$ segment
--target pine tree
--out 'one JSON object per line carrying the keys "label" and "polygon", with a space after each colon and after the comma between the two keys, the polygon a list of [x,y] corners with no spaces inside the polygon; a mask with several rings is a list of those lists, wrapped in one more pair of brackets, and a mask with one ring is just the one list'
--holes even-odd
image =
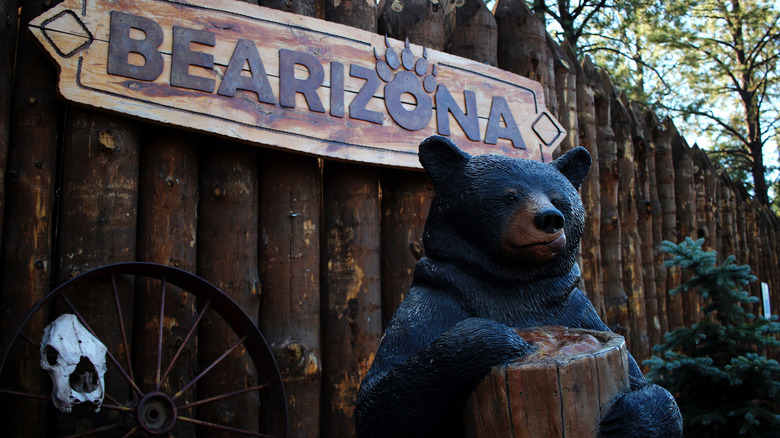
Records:
{"label": "pine tree", "polygon": [[661,354],[643,362],[650,367],[649,379],[670,391],[676,398],[682,412],[685,424],[685,437],[780,437],[780,366],[777,361],[763,356],[767,350],[780,346],[775,336],[780,330],[777,316],[767,319],[756,317],[745,309],[759,300],[741,289],[755,279],[747,265],[736,266],[734,256],[729,256],[720,266],[716,266],[716,252],[702,250],[703,239],[695,241],[687,237],[681,244],[663,242],[662,250],[675,256],[665,265],[691,271],[691,279],[669,293],[673,295],[683,293],[699,293],[708,303],[702,309],[704,316],[702,321],[666,334],[665,343],[654,348],[654,353]]}

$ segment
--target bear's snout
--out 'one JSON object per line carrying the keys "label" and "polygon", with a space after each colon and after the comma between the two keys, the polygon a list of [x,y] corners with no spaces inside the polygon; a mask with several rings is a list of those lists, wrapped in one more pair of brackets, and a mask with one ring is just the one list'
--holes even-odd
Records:
{"label": "bear's snout", "polygon": [[556,234],[564,227],[564,217],[558,209],[552,206],[542,206],[536,214],[534,218],[534,224],[538,229],[550,234]]}

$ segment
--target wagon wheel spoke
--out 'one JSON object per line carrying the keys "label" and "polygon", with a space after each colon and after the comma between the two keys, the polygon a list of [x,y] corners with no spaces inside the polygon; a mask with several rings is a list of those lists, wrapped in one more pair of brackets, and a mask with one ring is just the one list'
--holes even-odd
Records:
{"label": "wagon wheel spoke", "polygon": [[[107,350],[106,355],[114,365],[123,377],[131,386],[138,396],[143,395],[143,391],[139,388],[133,379],[122,366],[113,354]],[[75,306],[67,297],[64,293],[60,296],[77,317],[82,325],[94,336],[97,337],[97,336],[92,328],[78,311]]]}
{"label": "wagon wheel spoke", "polygon": [[164,317],[166,286],[166,279],[164,276],[161,281],[160,302],[160,308],[158,318],[158,323],[157,356],[155,382],[155,387],[156,391],[160,391],[161,379],[162,346],[163,339]]}
{"label": "wagon wheel spoke", "polygon": [[233,351],[241,345],[247,339],[247,335],[245,335],[241,338],[218,358],[213,362],[205,369],[173,396],[173,400],[175,400],[179,397],[185,392],[193,385],[210,371],[223,360]]}
{"label": "wagon wheel spoke", "polygon": [[185,410],[200,405],[224,399],[238,395],[250,392],[259,391],[269,386],[266,382],[265,384],[260,385],[231,392],[207,398],[207,399],[200,400],[177,407],[178,410]]}
{"label": "wagon wheel spoke", "polygon": [[211,303],[211,298],[208,298],[199,313],[181,344],[174,355],[160,380],[160,382],[164,381],[173,368],[176,362],[186,346],[188,342],[193,335],[196,331],[205,313],[209,307]]}
{"label": "wagon wheel spoke", "polygon": [[187,422],[202,426],[208,427],[224,431],[232,432],[241,434],[245,435],[268,438],[275,438],[274,435],[264,434],[248,430],[240,429],[208,422],[187,417],[181,417],[181,416],[177,419]]}
{"label": "wagon wheel spoke", "polygon": [[84,437],[94,435],[103,432],[115,429],[122,426],[121,422],[112,424],[97,428],[77,434],[68,435],[66,438],[73,438]]}
{"label": "wagon wheel spoke", "polygon": [[111,275],[112,289],[118,318],[118,322],[122,340],[122,344],[125,352],[125,356],[127,364],[127,372],[134,387],[135,385],[135,381],[133,373],[133,368],[131,362],[131,354],[127,340],[123,316],[120,304],[118,288],[117,288],[115,275]]}

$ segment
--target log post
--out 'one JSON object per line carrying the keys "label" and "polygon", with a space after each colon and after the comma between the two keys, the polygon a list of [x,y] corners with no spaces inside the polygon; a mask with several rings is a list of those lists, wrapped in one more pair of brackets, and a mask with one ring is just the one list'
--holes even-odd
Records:
{"label": "log post", "polygon": [[[58,237],[57,280],[64,281],[91,270],[112,263],[134,261],[136,256],[139,143],[139,132],[135,123],[127,119],[70,106],[67,118],[62,166],[62,190],[59,226],[61,231]],[[133,323],[133,297],[132,284],[117,281],[123,321],[121,325],[114,301],[97,296],[74,296],[72,302],[90,324],[96,335],[131,375],[127,365],[129,352],[124,348],[122,330],[131,335]],[[121,403],[132,401],[131,387],[119,373],[106,374],[105,391]],[[58,425],[64,433],[73,433],[83,426],[82,421],[66,415],[60,415]],[[92,427],[104,426],[117,420],[112,414],[88,419]],[[99,287],[106,291],[112,290],[111,282],[106,279]],[[69,308],[63,305],[56,313],[71,313]],[[132,345],[132,337],[127,335],[128,344]]]}
{"label": "log post", "polygon": [[377,5],[374,1],[354,0],[325,0],[325,18],[326,20],[343,24],[375,33],[377,26]]}
{"label": "log post", "polygon": [[282,376],[288,401],[288,412],[291,437],[319,436],[321,383],[320,298],[320,223],[322,207],[321,176],[318,159],[274,151],[261,154],[260,189],[260,222],[261,232],[260,255],[260,276],[263,287],[261,306],[260,328],[272,349]]}
{"label": "log post", "polygon": [[[676,220],[676,210],[674,174],[674,167],[672,155],[671,138],[669,130],[662,124],[655,124],[653,133],[656,143],[656,180],[662,215],[661,220],[662,231],[661,238],[674,243],[678,243]],[[669,330],[674,330],[683,326],[682,303],[680,294],[673,296],[668,295],[668,291],[678,286],[680,274],[678,268],[666,269],[666,284],[664,290],[664,295],[666,299],[666,306],[669,325]],[[666,255],[661,252],[661,260],[666,260]]]}
{"label": "log post", "polygon": [[667,309],[666,268],[663,263],[665,256],[661,250],[662,232],[662,220],[663,212],[658,193],[656,165],[656,157],[657,143],[653,134],[658,128],[659,122],[656,116],[651,110],[644,112],[643,116],[647,149],[645,154],[647,162],[647,174],[649,189],[649,200],[652,210],[652,258],[647,261],[652,263],[655,274],[655,294],[657,302],[657,312],[660,329],[659,341],[655,345],[659,343],[665,333],[669,332],[669,327]]}
{"label": "log post", "polygon": [[[159,128],[148,126],[142,139],[139,188],[137,260],[169,265],[195,273],[197,260],[196,241],[198,194],[198,137],[168,128]],[[157,280],[145,279],[136,283],[135,305],[136,321],[134,337],[135,345],[146,346],[133,351],[137,375],[146,391],[155,390],[156,348],[149,347],[157,345],[157,328],[159,324],[159,300],[161,283]],[[165,308],[166,314],[164,328],[163,363],[170,361],[179,347],[177,343],[184,339],[196,316],[196,297],[167,284]],[[161,391],[174,395],[198,374],[196,342],[188,342],[181,354],[178,364],[160,385]],[[184,423],[177,426],[184,435],[195,436],[195,425]],[[182,404],[195,400],[193,392],[188,392],[181,397]],[[187,412],[188,416],[194,417],[194,412]]]}
{"label": "log post", "polygon": [[452,35],[445,47],[448,53],[467,58],[494,66],[497,66],[497,55],[498,33],[495,17],[487,7],[483,0],[465,0],[462,6],[456,8],[456,24]]}
{"label": "log post", "polygon": [[0,45],[0,242],[2,242],[5,205],[5,174],[8,155],[10,132],[11,104],[13,93],[15,57],[16,51],[18,14],[19,6],[17,0],[0,1],[0,39],[5,43]]}
{"label": "log post", "polygon": [[[8,143],[7,160],[3,183],[6,191],[2,212],[5,218],[2,240],[2,257],[0,301],[0,334],[5,335],[30,308],[50,291],[53,267],[53,238],[55,226],[55,201],[57,165],[57,144],[59,109],[56,95],[57,71],[40,50],[32,34],[26,31],[19,34],[13,95],[8,100],[0,99],[0,105],[10,105],[10,122],[7,126]],[[11,436],[45,436],[46,430],[47,406],[38,401],[3,397],[1,418],[4,432]],[[27,383],[31,391],[45,394],[48,387],[48,376],[41,372],[37,357],[24,350],[23,359],[15,355],[6,362],[6,370],[13,370],[3,385],[19,387],[20,382]],[[3,2],[1,20],[7,20],[3,35],[16,34],[18,3],[14,1]],[[26,29],[27,23],[46,9],[43,2],[26,1],[18,22],[20,28]],[[44,321],[44,312],[38,312],[28,327],[32,332],[41,333],[48,321]],[[13,56],[17,46],[12,44],[16,37],[2,42],[11,53],[2,56]],[[3,68],[13,70],[14,62],[2,58]],[[5,76],[0,79],[10,87],[10,76]]]}
{"label": "log post", "polygon": [[[672,122],[668,121],[667,126],[671,135],[671,142],[674,171],[675,203],[676,202],[677,243],[683,241],[686,237],[696,239],[696,199],[694,186],[693,169],[694,165],[689,147]],[[695,294],[681,294],[683,325],[689,328],[695,321],[696,317],[700,312],[699,303]],[[684,283],[691,277],[691,273],[683,270],[680,274],[680,283]]]}
{"label": "log post", "polygon": [[378,13],[378,19],[377,32],[401,40],[407,39],[411,42],[432,49],[443,50],[452,33],[455,26],[455,0],[445,0],[434,3],[428,0],[386,0]]}
{"label": "log post", "polygon": [[353,415],[359,386],[371,365],[382,334],[381,292],[380,277],[380,237],[378,232],[380,224],[379,186],[376,169],[368,167],[325,161],[323,172],[323,250],[321,266],[322,271],[323,365],[323,411],[320,437],[347,438],[355,436]]}
{"label": "log post", "polygon": [[628,106],[632,129],[632,140],[635,154],[636,170],[636,197],[637,223],[636,228],[640,241],[641,267],[644,290],[644,301],[648,343],[651,350],[654,345],[660,344],[662,334],[658,308],[658,301],[656,285],[655,262],[653,248],[653,204],[651,200],[651,191],[650,182],[651,178],[649,158],[653,153],[652,144],[648,141],[642,111],[637,102],[631,102]]}
{"label": "log post", "polygon": [[[581,186],[581,194],[586,214],[586,228],[581,241],[583,264],[587,268],[582,270],[587,294],[602,320],[606,317],[603,293],[603,284],[602,263],[600,242],[601,210],[599,199],[599,166],[592,165],[588,176]],[[581,67],[577,64],[577,106],[579,143],[589,151],[593,163],[598,163],[599,159],[596,134],[595,97],[594,91],[585,71],[593,69],[590,58],[586,57]]]}
{"label": "log post", "polygon": [[464,412],[464,427],[466,438],[501,438],[509,436],[521,438],[598,437],[599,421],[608,410],[615,399],[629,389],[627,349],[623,338],[613,333],[570,329],[562,327],[543,327],[518,331],[519,335],[538,348],[536,352],[514,363],[496,367],[478,385],[467,400]]}
{"label": "log post", "polygon": [[422,240],[425,223],[433,194],[433,188],[429,177],[421,172],[393,170],[383,170],[380,175],[382,192],[381,207],[381,226],[382,310],[383,328],[385,327],[410,288],[416,263],[424,254]]}
{"label": "log post", "polygon": [[628,309],[631,327],[631,336],[629,343],[633,353],[639,362],[650,356],[650,349],[647,324],[647,315],[645,309],[645,295],[642,262],[641,242],[638,227],[639,214],[637,209],[636,162],[632,129],[633,121],[630,116],[628,99],[624,92],[620,97],[613,93],[611,101],[612,125],[617,146],[620,194],[618,204],[621,225],[622,275],[623,289],[628,297]]}
{"label": "log post", "polygon": [[[199,213],[197,255],[198,275],[211,282],[237,303],[257,325],[261,291],[258,268],[259,211],[258,192],[258,166],[256,149],[216,139],[215,144],[204,145],[200,152],[199,169]],[[210,371],[209,378],[199,381],[197,387],[198,398],[202,399],[255,386],[262,381],[242,345]],[[216,403],[211,403],[198,407],[198,417],[204,420],[246,430],[258,431],[259,423],[257,404],[259,399],[257,392],[251,392]],[[204,369],[239,340],[234,331],[218,316],[209,311],[204,317],[198,329],[198,358],[200,369]],[[198,428],[198,436],[228,436],[205,428]]]}
{"label": "log post", "polygon": [[601,225],[600,233],[603,269],[605,307],[607,316],[605,322],[611,330],[626,337],[631,342],[631,322],[629,317],[628,300],[622,281],[622,273],[621,226],[618,201],[620,170],[618,162],[617,145],[614,130],[612,129],[610,104],[614,93],[604,70],[597,72],[591,71],[590,79],[594,85],[597,132],[597,144],[600,156],[598,161],[600,185]]}

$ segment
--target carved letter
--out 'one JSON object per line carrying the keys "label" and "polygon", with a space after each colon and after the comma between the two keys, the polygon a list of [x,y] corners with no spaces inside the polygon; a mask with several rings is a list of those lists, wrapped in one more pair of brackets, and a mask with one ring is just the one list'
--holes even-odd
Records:
{"label": "carved letter", "polygon": [[[393,80],[385,85],[385,104],[389,114],[396,123],[407,130],[414,131],[421,129],[427,126],[432,115],[432,98],[424,91],[416,74],[410,71],[399,71],[393,79]],[[402,105],[401,96],[406,93],[411,94],[416,100],[416,104],[414,110],[408,110]]]}
{"label": "carved letter", "polygon": [[[502,138],[510,140],[515,148],[526,149],[526,147],[513,116],[504,97],[500,96],[494,96],[492,101],[490,114],[488,121],[484,143],[489,144],[496,144],[498,138]],[[501,119],[503,119],[505,126],[501,126]]]}
{"label": "carved letter", "polygon": [[330,65],[331,72],[330,101],[330,114],[335,117],[344,118],[344,65],[341,63],[333,61]]}
{"label": "carved letter", "polygon": [[352,101],[349,108],[349,114],[350,118],[366,121],[381,125],[383,122],[383,114],[377,111],[369,110],[366,107],[381,83],[379,78],[375,70],[352,64],[350,67],[350,76],[367,80],[358,92],[357,96]]}
{"label": "carved letter", "polygon": [[[276,103],[266,72],[255,43],[249,40],[243,39],[239,39],[230,60],[223,79],[217,92],[218,94],[230,97],[234,96],[237,89],[249,91],[256,93],[260,102],[272,104]],[[241,73],[245,64],[248,64],[250,73],[249,77],[242,75]]]}
{"label": "carved letter", "polygon": [[[279,99],[282,106],[294,109],[296,93],[301,93],[305,97],[309,110],[317,112],[324,113],[325,109],[317,93],[317,89],[323,84],[324,76],[324,70],[320,62],[313,56],[307,53],[299,52],[286,49],[279,49],[280,61],[280,94]],[[307,79],[299,79],[295,77],[295,64],[307,67],[309,75]]]}
{"label": "carved letter", "polygon": [[173,41],[171,75],[171,85],[179,87],[203,91],[210,93],[214,91],[216,81],[210,78],[206,78],[189,74],[189,65],[202,67],[208,69],[213,69],[213,55],[192,50],[190,44],[194,42],[214,47],[215,43],[215,34],[210,32],[197,30],[173,25]]}
{"label": "carved letter", "polygon": [[[163,71],[163,57],[157,49],[163,41],[163,33],[161,28],[154,20],[118,11],[111,11],[110,16],[109,49],[107,68],[109,74],[147,81],[155,81]],[[137,53],[144,57],[145,62],[142,66],[130,64],[127,57],[131,53]],[[130,38],[130,29],[136,29],[145,33],[145,38],[140,40]]]}
{"label": "carved letter", "polygon": [[468,90],[463,90],[466,107],[466,114],[461,110],[444,84],[439,84],[435,97],[437,110],[437,131],[439,135],[450,136],[449,119],[448,114],[451,113],[468,138],[473,141],[480,141],[479,125],[475,92]]}

